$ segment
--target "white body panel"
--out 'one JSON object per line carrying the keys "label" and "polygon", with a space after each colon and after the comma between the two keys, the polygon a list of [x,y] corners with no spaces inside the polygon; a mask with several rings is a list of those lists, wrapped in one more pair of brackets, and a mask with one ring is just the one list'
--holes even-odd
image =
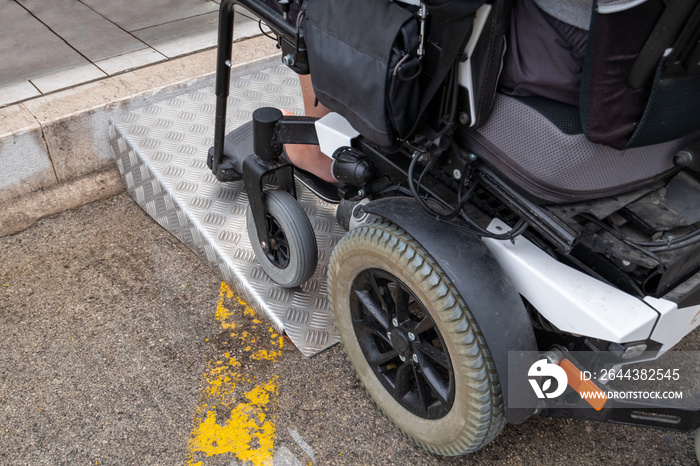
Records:
{"label": "white body panel", "polygon": [[[525,238],[520,236],[510,242],[484,238],[484,242],[495,256],[519,293],[531,303],[545,318],[562,331],[618,343],[625,343],[649,339],[662,344],[659,355],[671,348],[690,332],[700,326],[700,305],[679,309],[675,302],[648,296],[641,300],[557,261]],[[489,231],[502,234],[510,228],[499,219],[494,219],[489,226]]]}
{"label": "white body panel", "polygon": [[[622,343],[648,339],[659,316],[658,312],[645,302],[557,261],[520,235],[511,242],[484,238],[484,242],[495,256],[519,293],[529,301],[545,318],[562,331]],[[501,234],[510,228],[498,219],[493,219],[488,231]]]}
{"label": "white body panel", "polygon": [[320,151],[329,157],[332,157],[334,153],[338,148],[351,146],[352,139],[360,135],[343,116],[333,112],[326,115],[315,122],[315,126],[319,142]]}
{"label": "white body panel", "polygon": [[652,340],[663,343],[661,352],[664,352],[672,347],[677,343],[685,336],[700,325],[700,305],[678,309],[677,304],[667,300],[650,297],[646,297],[644,300],[659,312],[660,316],[651,336]]}

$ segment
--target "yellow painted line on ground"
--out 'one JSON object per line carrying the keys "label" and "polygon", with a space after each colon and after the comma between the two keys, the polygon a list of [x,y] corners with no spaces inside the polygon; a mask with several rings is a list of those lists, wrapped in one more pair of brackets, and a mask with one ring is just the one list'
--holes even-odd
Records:
{"label": "yellow painted line on ground", "polygon": [[[275,432],[275,412],[278,392],[277,375],[267,376],[263,383],[256,383],[254,373],[246,373],[241,361],[268,361],[273,364],[282,352],[283,338],[270,327],[264,333],[258,330],[265,323],[255,317],[255,312],[238,298],[234,301],[234,292],[222,281],[216,312],[216,319],[222,329],[218,337],[227,339],[228,347],[243,347],[243,353],[237,358],[227,351],[208,361],[203,378],[203,389],[200,395],[188,447],[187,466],[206,466],[206,458],[216,455],[231,455],[242,461],[248,461],[256,465],[272,465]],[[256,366],[262,363],[252,363],[245,366]],[[248,318],[241,319],[241,314]]]}

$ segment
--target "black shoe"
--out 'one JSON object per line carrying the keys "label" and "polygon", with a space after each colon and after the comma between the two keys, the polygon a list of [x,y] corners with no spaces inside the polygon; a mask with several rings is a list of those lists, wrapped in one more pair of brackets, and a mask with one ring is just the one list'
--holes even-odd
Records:
{"label": "black shoe", "polygon": [[[328,182],[311,173],[296,167],[294,167],[294,173],[296,178],[307,188],[324,201],[333,204],[337,204],[342,200],[338,193],[338,184]],[[285,150],[283,150],[282,158],[288,163],[291,163]]]}

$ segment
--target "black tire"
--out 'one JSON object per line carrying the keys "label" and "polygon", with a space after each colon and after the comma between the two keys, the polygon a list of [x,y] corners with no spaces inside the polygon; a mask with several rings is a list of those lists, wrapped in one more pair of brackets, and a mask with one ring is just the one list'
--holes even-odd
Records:
{"label": "black tire", "polygon": [[358,203],[355,201],[350,201],[344,199],[340,201],[336,210],[336,219],[338,223],[346,232],[349,231],[353,210]]}
{"label": "black tire", "polygon": [[261,246],[254,223],[251,208],[247,213],[247,229],[252,247],[263,269],[272,280],[282,287],[289,288],[297,287],[309,279],[314,273],[318,259],[317,245],[314,231],[307,216],[296,199],[286,191],[278,190],[265,191],[266,221],[266,226],[268,233],[266,240],[270,246],[270,250],[267,254]]}
{"label": "black tire", "polygon": [[503,398],[495,367],[486,344],[468,307],[448,277],[423,247],[405,231],[387,220],[357,227],[345,236],[334,250],[330,263],[328,285],[336,324],[346,352],[359,377],[380,409],[395,426],[416,443],[429,451],[444,455],[462,455],[479,450],[495,438],[505,425]]}
{"label": "black tire", "polygon": [[697,428],[695,432],[695,437],[694,441],[695,445],[695,450],[696,460],[700,465],[700,428]]}

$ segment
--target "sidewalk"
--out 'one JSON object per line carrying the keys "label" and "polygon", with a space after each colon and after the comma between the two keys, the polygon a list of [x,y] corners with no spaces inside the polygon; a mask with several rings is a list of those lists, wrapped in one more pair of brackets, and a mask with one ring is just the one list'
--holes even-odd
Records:
{"label": "sidewalk", "polygon": [[[213,89],[219,3],[205,0],[122,0],[118,2],[103,0],[7,0],[0,16],[0,64],[0,171],[0,236],[20,231],[42,217],[116,194],[124,189],[118,175],[107,137],[109,119],[123,112],[180,94],[200,89]],[[242,13],[237,9],[234,31],[233,67],[245,67],[257,60],[277,56],[274,42],[260,33],[258,23],[249,12]]]}
{"label": "sidewalk", "polygon": [[[0,63],[5,64],[0,70],[0,106],[11,104],[73,86],[114,75],[132,69],[167,60],[215,46],[219,3],[207,0],[122,0],[118,2],[103,0],[10,0],[4,3],[0,21],[3,38],[0,44]],[[237,16],[234,40],[260,34],[257,23],[248,12]]]}

